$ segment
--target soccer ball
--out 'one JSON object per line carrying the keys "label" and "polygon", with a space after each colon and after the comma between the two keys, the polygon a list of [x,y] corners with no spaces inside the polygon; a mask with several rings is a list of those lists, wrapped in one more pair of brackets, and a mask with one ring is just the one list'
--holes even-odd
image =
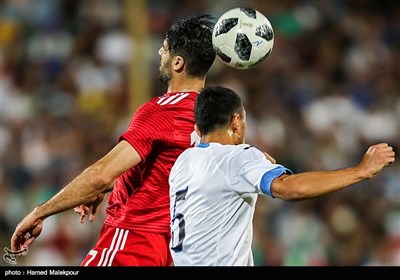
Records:
{"label": "soccer ball", "polygon": [[255,9],[238,7],[226,12],[218,18],[214,26],[212,36],[212,42],[218,56],[225,64],[238,69],[248,69],[254,67],[264,61],[272,51],[274,40],[274,35],[272,27],[268,19],[261,13]]}

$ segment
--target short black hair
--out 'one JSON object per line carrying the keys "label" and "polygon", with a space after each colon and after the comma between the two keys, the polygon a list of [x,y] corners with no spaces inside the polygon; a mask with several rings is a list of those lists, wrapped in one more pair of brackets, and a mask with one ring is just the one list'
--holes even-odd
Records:
{"label": "short black hair", "polygon": [[240,96],[232,90],[228,88],[220,86],[209,86],[202,89],[196,100],[194,112],[195,114],[195,119],[197,126],[200,131],[201,135],[206,135],[211,132],[217,131],[219,129],[229,126],[233,116],[237,112],[242,118],[244,109]]}
{"label": "short black hair", "polygon": [[216,53],[212,43],[212,33],[215,21],[213,19],[210,15],[200,15],[198,16],[180,20],[173,24],[167,32],[166,31],[165,38],[171,55],[174,56],[178,55],[183,57],[185,59],[186,67],[186,71],[190,76],[202,78],[205,77],[208,71],[211,67],[216,57]]}

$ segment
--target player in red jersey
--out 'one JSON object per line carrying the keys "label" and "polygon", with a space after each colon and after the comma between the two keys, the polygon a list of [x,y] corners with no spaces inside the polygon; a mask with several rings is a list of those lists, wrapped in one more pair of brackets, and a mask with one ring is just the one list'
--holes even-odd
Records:
{"label": "player in red jersey", "polygon": [[118,144],[107,154],[80,174],[49,200],[38,206],[19,223],[11,239],[12,251],[17,252],[27,248],[41,233],[44,219],[50,216],[73,208],[80,214],[82,223],[91,210],[89,220],[93,220],[105,193],[111,191],[106,211],[107,215],[97,243],[82,262],[81,266],[171,266],[172,260],[169,249],[170,233],[169,192],[168,177],[172,166],[179,154],[187,148],[194,145],[198,137],[194,130],[194,103],[199,91],[205,86],[206,74],[214,62],[215,54],[211,39],[213,22],[209,16],[204,15],[178,21],[167,31],[159,54],[161,58],[160,65],[160,79],[168,85],[167,94],[154,98],[140,107],[133,116],[127,130],[119,138]]}

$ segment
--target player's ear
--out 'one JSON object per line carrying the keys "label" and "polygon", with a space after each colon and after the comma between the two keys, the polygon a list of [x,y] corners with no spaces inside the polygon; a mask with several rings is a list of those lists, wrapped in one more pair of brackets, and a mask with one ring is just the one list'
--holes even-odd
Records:
{"label": "player's ear", "polygon": [[175,56],[173,59],[172,66],[174,71],[179,72],[183,71],[184,67],[185,60],[184,59],[182,56]]}
{"label": "player's ear", "polygon": [[240,115],[238,114],[236,112],[232,118],[230,126],[231,126],[232,131],[236,133],[240,128]]}

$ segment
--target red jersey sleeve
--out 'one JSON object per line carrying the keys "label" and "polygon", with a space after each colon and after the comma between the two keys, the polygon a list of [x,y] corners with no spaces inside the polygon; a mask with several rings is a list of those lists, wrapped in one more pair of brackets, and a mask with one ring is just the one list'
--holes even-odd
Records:
{"label": "red jersey sleeve", "polygon": [[119,141],[124,140],[131,144],[143,161],[148,156],[154,146],[170,143],[173,139],[173,119],[170,112],[157,104],[153,100],[146,103],[137,110],[131,120],[127,130],[119,137]]}

